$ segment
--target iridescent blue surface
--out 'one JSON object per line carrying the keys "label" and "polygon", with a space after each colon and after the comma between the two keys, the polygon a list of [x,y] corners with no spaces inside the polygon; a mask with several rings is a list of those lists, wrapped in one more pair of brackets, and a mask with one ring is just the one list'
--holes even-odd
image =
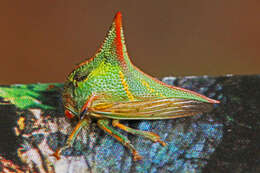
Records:
{"label": "iridescent blue surface", "polygon": [[[135,122],[140,130],[149,130],[158,133],[168,145],[164,147],[158,143],[154,143],[144,138],[135,136],[130,138],[134,145],[143,157],[142,161],[133,162],[131,153],[111,137],[107,135],[103,136],[95,147],[91,149],[91,152],[87,152],[86,157],[89,161],[90,167],[95,170],[103,171],[107,170],[115,172],[156,172],[161,171],[166,172],[170,171],[171,172],[198,172],[206,164],[211,154],[215,151],[215,147],[219,144],[223,135],[223,130],[222,132],[223,124],[211,122],[206,122],[200,119],[196,120],[190,119],[186,121],[175,120],[153,121],[149,121]],[[128,125],[132,125],[131,121]],[[209,116],[208,114],[203,116]],[[95,153],[95,156],[91,155]]]}

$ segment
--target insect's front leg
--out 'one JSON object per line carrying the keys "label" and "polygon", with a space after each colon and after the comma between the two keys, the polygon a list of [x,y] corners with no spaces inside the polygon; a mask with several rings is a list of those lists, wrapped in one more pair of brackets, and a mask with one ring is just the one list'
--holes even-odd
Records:
{"label": "insect's front leg", "polygon": [[167,144],[161,140],[159,135],[158,135],[155,133],[147,131],[144,131],[133,129],[120,123],[119,124],[119,120],[113,120],[112,123],[113,126],[116,127],[117,127],[125,131],[135,135],[139,135],[149,139],[154,142],[158,142],[163,146],[164,146]]}
{"label": "insect's front leg", "polygon": [[131,143],[128,138],[121,134],[120,133],[109,126],[110,120],[106,119],[101,119],[99,120],[98,121],[98,126],[106,132],[112,136],[126,147],[131,150],[131,151],[133,155],[133,157],[135,161],[137,160],[141,160],[142,158],[139,154],[138,152]]}
{"label": "insect's front leg", "polygon": [[72,146],[78,134],[83,127],[89,127],[90,123],[90,119],[86,117],[86,118],[83,119],[78,122],[76,126],[73,130],[66,142],[65,146],[62,147],[57,150],[56,151],[56,152],[51,155],[55,156],[58,160],[60,159],[60,155],[62,151]]}

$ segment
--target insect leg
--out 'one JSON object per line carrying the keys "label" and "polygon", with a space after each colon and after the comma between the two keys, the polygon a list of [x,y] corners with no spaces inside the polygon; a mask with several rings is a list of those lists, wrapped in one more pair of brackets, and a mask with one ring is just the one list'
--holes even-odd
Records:
{"label": "insect leg", "polygon": [[112,128],[108,125],[110,121],[106,119],[100,119],[99,121],[98,119],[98,123],[97,121],[99,127],[112,136],[126,147],[131,150],[131,151],[133,155],[133,157],[135,161],[137,160],[141,160],[142,158],[139,154],[137,150],[134,147],[129,140],[129,139]]}
{"label": "insect leg", "polygon": [[90,123],[90,120],[86,118],[85,118],[81,120],[80,120],[76,126],[73,130],[66,142],[65,146],[62,147],[57,150],[56,151],[54,154],[51,154],[56,157],[58,161],[60,159],[60,155],[62,151],[72,146],[78,134],[82,128],[87,126],[88,127]]}
{"label": "insect leg", "polygon": [[144,131],[133,129],[120,123],[119,124],[119,120],[112,120],[112,125],[115,127],[117,127],[125,131],[135,135],[139,135],[149,139],[154,142],[158,142],[163,146],[167,145],[166,144],[166,143],[161,140],[159,135],[158,135],[155,133],[147,131]]}

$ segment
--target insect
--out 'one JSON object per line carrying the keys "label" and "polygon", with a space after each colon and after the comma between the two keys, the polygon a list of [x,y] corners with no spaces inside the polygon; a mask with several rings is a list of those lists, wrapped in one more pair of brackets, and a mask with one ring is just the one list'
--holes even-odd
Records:
{"label": "insect", "polygon": [[132,64],[128,55],[125,43],[122,26],[122,16],[119,11],[115,17],[111,27],[101,47],[93,57],[81,63],[72,71],[68,77],[64,87],[63,98],[65,109],[65,115],[69,118],[77,118],[79,121],[68,139],[65,146],[57,150],[54,155],[59,159],[61,151],[68,147],[71,147],[80,130],[84,127],[88,128],[92,120],[96,119],[98,127],[112,136],[131,151],[134,160],[140,160],[142,157],[127,138],[115,130],[118,128],[129,133],[147,138],[154,142],[158,142],[165,147],[166,143],[156,134],[148,131],[142,131],[131,128],[120,123],[120,120],[148,120],[169,119],[190,116],[211,110],[212,105],[220,102],[188,90],[167,85],[156,79],[146,74]]}

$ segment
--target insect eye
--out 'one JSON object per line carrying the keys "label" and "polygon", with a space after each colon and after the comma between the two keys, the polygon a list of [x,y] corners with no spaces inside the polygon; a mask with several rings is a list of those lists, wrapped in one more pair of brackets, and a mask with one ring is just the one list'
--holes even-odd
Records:
{"label": "insect eye", "polygon": [[84,80],[88,77],[89,73],[87,70],[86,72],[82,73],[76,73],[73,79],[78,82],[80,82]]}
{"label": "insect eye", "polygon": [[66,110],[65,109],[65,114],[67,118],[71,119],[75,117],[75,115],[70,112],[72,111]]}

